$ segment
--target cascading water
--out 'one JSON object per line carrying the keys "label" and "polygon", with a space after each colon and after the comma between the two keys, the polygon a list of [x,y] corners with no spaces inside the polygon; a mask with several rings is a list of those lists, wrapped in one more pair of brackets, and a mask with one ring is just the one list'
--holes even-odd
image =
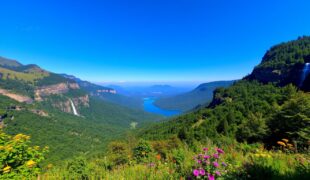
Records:
{"label": "cascading water", "polygon": [[310,63],[306,63],[304,66],[301,76],[300,86],[299,84],[300,88],[302,86],[304,81],[309,74],[310,72]]}
{"label": "cascading water", "polygon": [[72,100],[70,99],[69,98],[73,112],[74,115],[79,116],[79,114],[78,114],[74,104]]}

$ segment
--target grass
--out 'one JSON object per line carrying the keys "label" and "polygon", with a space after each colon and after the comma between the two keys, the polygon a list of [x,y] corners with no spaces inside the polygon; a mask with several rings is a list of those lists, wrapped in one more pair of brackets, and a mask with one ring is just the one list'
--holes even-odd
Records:
{"label": "grass", "polygon": [[[92,179],[127,179],[140,180],[148,179],[152,180],[171,179],[186,179],[192,177],[192,170],[195,163],[192,158],[199,153],[199,149],[206,146],[210,149],[217,147],[211,142],[203,145],[199,144],[194,148],[183,144],[178,148],[167,151],[167,157],[160,159],[156,158],[157,152],[153,151],[152,155],[143,162],[138,163],[132,158],[125,164],[110,166],[109,154],[104,157],[99,157],[85,161],[84,167],[79,167],[79,173],[75,173],[68,171],[68,167],[66,163],[61,167],[55,167],[52,169],[47,170],[39,177],[42,179],[77,179],[82,177]],[[254,146],[251,148],[240,150],[244,144],[234,144],[223,147],[225,153],[222,160],[228,163],[227,174],[219,179],[309,179],[310,175],[309,154],[295,154],[285,153],[281,151],[268,151],[264,149],[262,145]],[[181,151],[184,158],[179,164],[176,161],[175,151]]]}
{"label": "grass", "polygon": [[10,79],[15,80],[20,80],[33,83],[37,80],[42,79],[49,76],[49,73],[44,71],[40,71],[32,70],[30,69],[27,73],[23,72],[19,72],[15,71],[0,67],[0,72],[2,75],[1,79],[2,78],[4,80]]}

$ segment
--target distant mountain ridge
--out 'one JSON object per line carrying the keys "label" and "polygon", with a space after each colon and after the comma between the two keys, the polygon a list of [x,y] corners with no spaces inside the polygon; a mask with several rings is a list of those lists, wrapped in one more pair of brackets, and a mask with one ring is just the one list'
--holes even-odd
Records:
{"label": "distant mountain ridge", "polygon": [[173,110],[180,110],[184,112],[191,110],[198,106],[202,106],[206,105],[211,101],[213,96],[213,92],[216,88],[223,87],[227,87],[233,84],[234,81],[214,81],[216,82],[212,82],[201,84],[198,87],[193,90],[189,92],[170,97],[166,97],[157,99],[154,104],[159,107],[164,109]]}
{"label": "distant mountain ridge", "polygon": [[166,97],[175,95],[183,93],[189,90],[189,88],[185,87],[177,87],[169,85],[163,84],[154,84],[156,85],[145,86],[147,85],[141,86],[143,85],[131,86],[109,85],[108,87],[114,88],[120,94],[126,95],[127,96],[139,98],[152,97]]}
{"label": "distant mountain ridge", "polygon": [[99,85],[86,81],[80,79],[75,77],[75,76],[64,74],[61,75],[65,77],[73,80],[78,83],[81,88],[87,92],[88,92],[88,94],[92,96],[97,97],[105,101],[117,104],[123,106],[135,109],[142,109],[142,104],[143,104],[142,100],[138,98],[134,98],[123,95],[113,88]]}

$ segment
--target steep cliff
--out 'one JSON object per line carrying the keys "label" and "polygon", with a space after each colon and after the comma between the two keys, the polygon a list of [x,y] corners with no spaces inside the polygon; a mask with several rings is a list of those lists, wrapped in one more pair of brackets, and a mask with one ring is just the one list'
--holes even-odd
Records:
{"label": "steep cliff", "polygon": [[310,88],[309,77],[305,77],[305,81],[302,77],[303,71],[306,64],[310,62],[310,37],[305,36],[297,39],[298,40],[291,41],[277,45],[268,50],[265,55],[264,55],[260,64],[254,68],[253,72],[248,76],[244,79],[253,80],[257,80],[264,83],[275,83],[278,85],[283,86],[291,83],[300,88],[304,90],[309,90]]}

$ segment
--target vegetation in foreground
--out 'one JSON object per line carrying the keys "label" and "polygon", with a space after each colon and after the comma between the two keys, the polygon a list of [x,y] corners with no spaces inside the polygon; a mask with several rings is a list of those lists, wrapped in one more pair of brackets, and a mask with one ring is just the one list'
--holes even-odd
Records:
{"label": "vegetation in foreground", "polygon": [[132,136],[128,135],[127,141],[118,141],[110,144],[107,153],[99,156],[86,159],[82,156],[77,157],[58,166],[53,166],[52,164],[42,165],[41,163],[48,148],[33,147],[29,146],[29,136],[19,134],[13,137],[1,133],[1,140],[0,144],[1,154],[0,164],[1,163],[0,179],[18,179],[22,178],[59,179],[189,179],[278,179],[310,179],[310,157],[308,152],[301,153],[297,152],[295,148],[288,139],[283,139],[278,141],[276,146],[271,150],[266,150],[262,144],[258,143],[253,144],[239,143],[223,137],[217,141],[213,141],[206,139],[204,143],[196,142],[190,146],[182,142],[177,137],[166,140],[156,141],[135,140]]}

